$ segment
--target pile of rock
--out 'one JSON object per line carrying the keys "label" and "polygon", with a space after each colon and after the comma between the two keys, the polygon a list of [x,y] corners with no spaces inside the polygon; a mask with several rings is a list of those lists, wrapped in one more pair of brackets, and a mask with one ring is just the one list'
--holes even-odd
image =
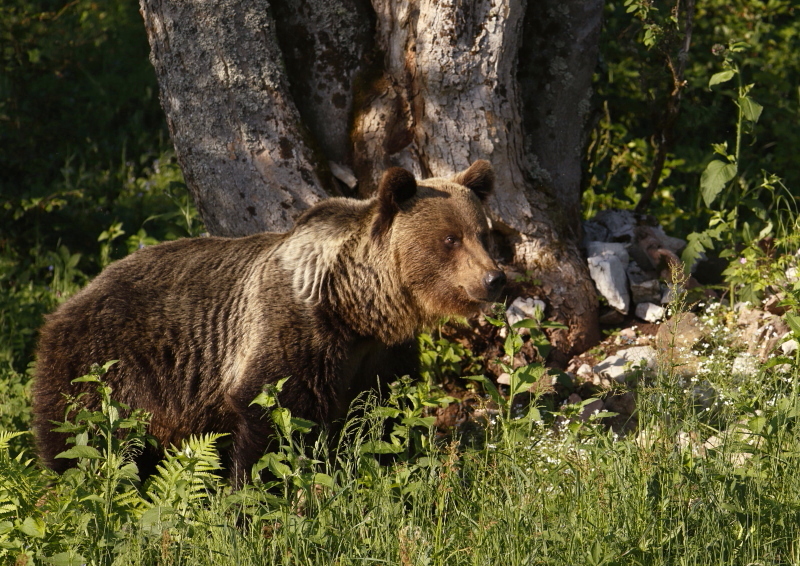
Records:
{"label": "pile of rock", "polygon": [[[635,396],[639,381],[643,376],[659,370],[676,372],[685,387],[690,388],[695,404],[702,408],[709,408],[717,401],[719,394],[713,385],[703,377],[703,366],[707,359],[707,349],[703,345],[714,341],[722,331],[732,338],[731,345],[740,352],[730,361],[730,374],[734,380],[753,379],[772,355],[794,356],[800,346],[781,316],[767,309],[758,309],[745,304],[735,306],[735,317],[728,328],[722,329],[718,326],[710,326],[694,313],[684,311],[661,324],[654,336],[639,335],[632,327],[624,329],[604,343],[606,347],[631,346],[617,351],[591,366],[579,357],[575,358],[567,369],[574,376],[578,384],[591,384],[609,392],[602,396],[603,404],[588,405],[579,415],[583,421],[591,415],[589,409],[616,412],[617,416],[610,423],[616,432],[627,432],[635,428]],[[574,393],[565,403],[589,403]],[[631,389],[623,393],[619,391],[622,383]]]}
{"label": "pile of rock", "polygon": [[600,322],[606,324],[617,324],[622,322],[633,306],[633,312],[640,318],[649,322],[658,322],[664,317],[665,311],[662,305],[667,303],[669,299],[666,287],[658,280],[668,278],[667,270],[671,262],[679,260],[678,253],[687,243],[683,240],[666,235],[661,227],[646,224],[647,217],[624,210],[606,210],[600,212],[591,220],[584,222],[584,244],[587,253],[589,270],[599,292],[610,305],[601,312]]}

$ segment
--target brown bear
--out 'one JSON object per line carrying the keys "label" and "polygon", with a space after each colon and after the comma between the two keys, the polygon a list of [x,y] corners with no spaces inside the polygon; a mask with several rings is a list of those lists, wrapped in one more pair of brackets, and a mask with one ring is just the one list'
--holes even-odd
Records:
{"label": "brown bear", "polygon": [[212,237],[179,240],[146,248],[110,265],[93,282],[50,315],[41,331],[33,392],[34,429],[43,463],[60,472],[75,462],[54,457],[66,448],[64,434],[52,431],[54,421],[64,421],[67,395],[92,390],[92,385],[71,381],[89,372],[90,364],[118,360],[105,376],[116,400],[151,413],[149,432],[164,446],[177,445],[191,434],[229,432],[232,443],[226,460],[235,483],[243,481],[268,446],[272,430],[262,407],[250,404],[266,385],[289,376],[279,399],[294,415],[327,425],[344,416],[354,398],[380,381],[417,372],[418,354],[415,336],[420,329],[447,315],[469,315],[498,298],[506,278],[486,249],[489,229],[482,203],[492,191],[494,176],[489,162],[479,161],[450,179],[436,178],[417,183],[411,173],[398,167],[386,171],[372,200],[331,198],[307,210],[288,234],[266,233],[231,239]]}

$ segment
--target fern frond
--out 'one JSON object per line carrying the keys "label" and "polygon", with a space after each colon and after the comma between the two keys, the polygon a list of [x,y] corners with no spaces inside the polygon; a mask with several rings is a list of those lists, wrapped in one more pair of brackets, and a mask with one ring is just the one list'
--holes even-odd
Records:
{"label": "fern frond", "polygon": [[25,434],[29,434],[29,431],[18,431],[14,432],[6,431],[0,431],[0,451],[4,451],[8,449],[10,445],[10,442],[12,439]]}
{"label": "fern frond", "polygon": [[221,468],[216,443],[224,434],[215,433],[198,436],[193,435],[183,442],[180,449],[173,448],[167,452],[167,456],[157,467],[158,473],[150,479],[146,491],[150,501],[150,506],[174,506],[181,502],[187,502],[207,498],[214,482],[219,478],[215,472]]}
{"label": "fern frond", "polygon": [[[33,459],[26,459],[22,453],[18,454],[13,458],[8,458],[7,445],[0,451],[0,519],[16,516],[27,516],[34,510],[36,503],[46,491],[47,477],[33,465]],[[8,433],[0,432],[0,442],[9,440],[14,437],[25,433]]]}
{"label": "fern frond", "polygon": [[117,507],[122,507],[134,509],[145,508],[145,503],[137,489],[129,489],[129,490],[115,494],[113,498],[114,505]]}

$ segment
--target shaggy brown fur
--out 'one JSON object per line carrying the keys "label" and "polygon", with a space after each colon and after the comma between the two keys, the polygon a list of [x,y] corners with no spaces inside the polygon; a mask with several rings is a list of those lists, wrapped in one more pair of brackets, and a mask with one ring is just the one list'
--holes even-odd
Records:
{"label": "shaggy brown fur", "polygon": [[90,364],[119,359],[105,377],[117,400],[152,413],[150,432],[164,445],[177,444],[191,434],[230,432],[233,444],[227,459],[235,482],[241,482],[268,445],[272,430],[260,407],[249,405],[265,385],[289,376],[279,401],[296,415],[326,425],[344,416],[354,397],[384,379],[417,372],[416,331],[445,315],[469,315],[497,297],[506,278],[486,251],[488,228],[481,202],[491,191],[494,176],[488,162],[479,161],[453,179],[429,179],[418,186],[410,172],[392,168],[385,174],[376,197],[366,201],[336,198],[320,203],[301,216],[293,230],[284,234],[265,233],[237,239],[209,238],[187,239],[146,248],[112,265],[48,318],[41,332],[34,388],[34,427],[42,460],[51,468],[62,471],[72,462],[54,457],[66,448],[63,434],[53,432],[51,422],[65,419],[65,395],[91,389],[84,384],[70,383],[88,372]]}

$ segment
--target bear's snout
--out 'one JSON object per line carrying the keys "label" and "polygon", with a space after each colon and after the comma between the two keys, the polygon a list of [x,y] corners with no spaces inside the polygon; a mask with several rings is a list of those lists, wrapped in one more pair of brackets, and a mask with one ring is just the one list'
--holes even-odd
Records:
{"label": "bear's snout", "polygon": [[488,301],[493,302],[497,300],[507,281],[505,273],[500,270],[493,270],[486,273],[483,279],[483,284],[486,291]]}

